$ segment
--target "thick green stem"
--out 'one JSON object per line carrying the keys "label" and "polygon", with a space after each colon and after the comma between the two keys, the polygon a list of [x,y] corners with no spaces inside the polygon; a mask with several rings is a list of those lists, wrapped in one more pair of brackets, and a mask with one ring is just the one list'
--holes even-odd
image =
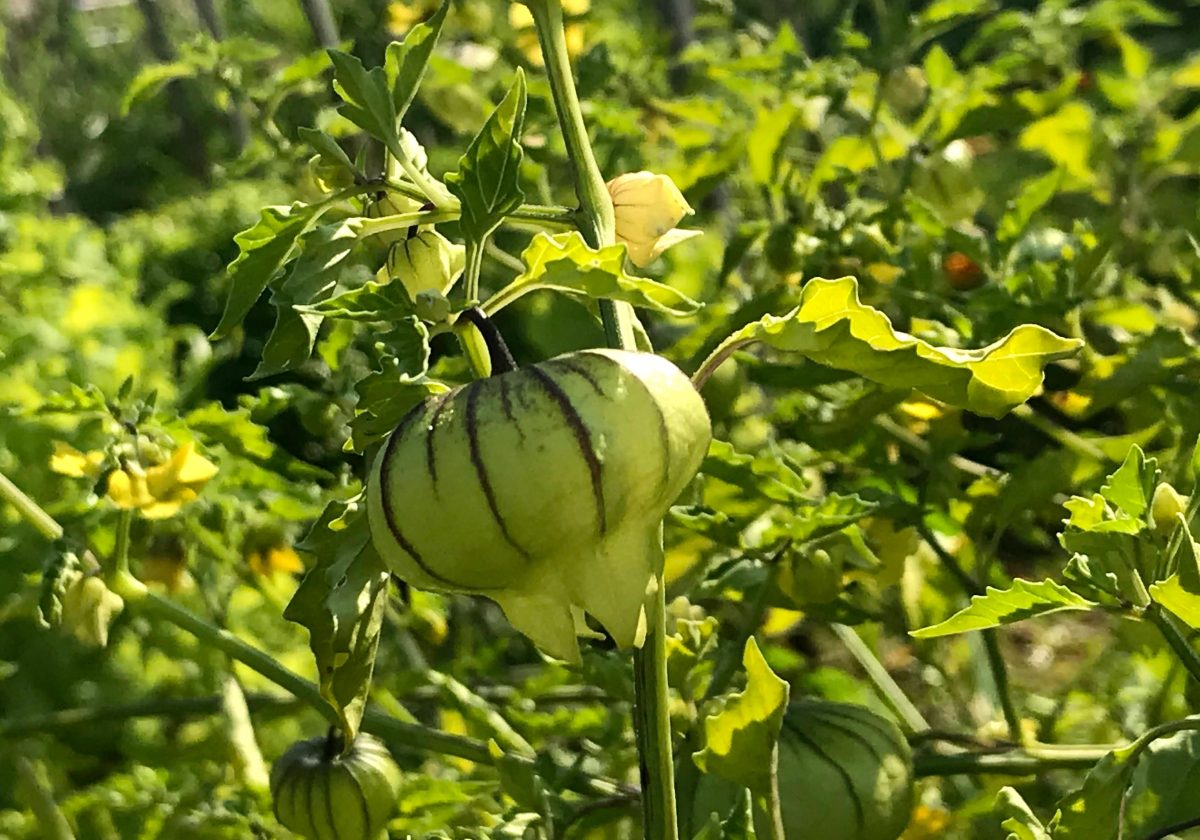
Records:
{"label": "thick green stem", "polygon": [[63,528],[38,505],[34,502],[4,475],[0,472],[0,498],[8,502],[16,508],[17,512],[46,538],[53,541],[61,538],[63,534]]}
{"label": "thick green stem", "polygon": [[[615,214],[606,183],[597,163],[586,130],[570,64],[563,23],[561,0],[525,0],[535,20],[548,78],[568,155],[572,164],[577,197],[580,203],[578,214],[579,229],[585,241],[594,249],[614,244],[616,240]],[[631,305],[622,302],[602,300],[599,305],[608,346],[632,350],[636,348],[636,338],[633,326],[634,315]]]}
{"label": "thick green stem", "polygon": [[676,840],[678,836],[677,814],[675,796],[665,639],[665,588],[660,580],[648,601],[647,636],[644,646],[634,652],[635,702],[635,720],[643,795],[644,835],[647,840]]}
{"label": "thick green stem", "polygon": [[1200,656],[1180,630],[1171,614],[1162,608],[1155,602],[1149,606],[1143,614],[1144,618],[1156,627],[1193,679],[1200,683]]}

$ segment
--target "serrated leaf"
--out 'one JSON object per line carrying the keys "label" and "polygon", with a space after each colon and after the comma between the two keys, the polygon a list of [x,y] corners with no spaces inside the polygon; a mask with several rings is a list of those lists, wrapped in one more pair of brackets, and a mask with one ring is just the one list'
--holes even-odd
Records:
{"label": "serrated leaf", "polygon": [[328,50],[335,74],[334,88],[344,104],[339,109],[343,116],[384,144],[392,155],[399,159],[405,157],[401,151],[397,129],[397,118],[393,99],[385,70],[379,67],[367,71],[359,59],[351,55],[335,50]]}
{"label": "serrated leaf", "polygon": [[942,401],[987,416],[999,416],[1031,397],[1042,384],[1042,369],[1048,362],[1071,355],[1082,345],[1078,340],[1061,338],[1043,327],[1025,324],[984,349],[968,350],[937,346],[895,330],[885,314],[860,302],[857,281],[851,276],[833,280],[812,279],[803,287],[800,306],[783,317],[767,316],[735,332],[713,352],[713,358],[724,358],[748,343],[763,342],[778,350],[799,353],[818,363],[847,370],[893,388],[912,388]]}
{"label": "serrated leaf", "polygon": [[[284,612],[285,618],[309,629],[311,647],[317,662],[321,693],[337,708],[346,738],[350,741],[356,736],[368,693],[386,604],[386,589],[390,575],[371,542],[365,515],[360,508],[351,510],[351,503],[331,502],[299,548],[316,556],[316,563],[307,573]],[[342,526],[335,530],[330,526],[336,521]]]}
{"label": "serrated leaf", "polygon": [[449,0],[444,0],[433,16],[409,30],[402,42],[393,42],[387,46],[385,61],[385,72],[392,95],[394,111],[397,120],[401,121],[416,95],[430,58],[439,39],[450,4]]}
{"label": "serrated leaf", "polygon": [[259,363],[246,381],[254,381],[298,368],[307,362],[310,357],[324,317],[312,313],[300,312],[290,306],[276,308],[276,319],[263,347]]}
{"label": "serrated leaf", "polygon": [[1097,605],[1051,579],[1033,583],[1017,578],[1011,588],[1003,590],[988,586],[986,594],[973,596],[970,605],[939,624],[913,631],[909,634],[916,638],[930,638],[996,627],[1017,622],[1033,617],[1068,610],[1086,610]]}
{"label": "serrated leaf", "polygon": [[772,501],[787,502],[803,501],[808,484],[796,471],[781,458],[770,453],[752,456],[737,452],[731,443],[713,438],[700,470],[703,474],[735,486],[753,496],[763,497]]}
{"label": "serrated leaf", "polygon": [[482,244],[508,213],[518,208],[525,198],[519,184],[520,168],[523,152],[520,142],[524,121],[527,97],[524,73],[518,68],[516,80],[499,106],[495,109],[460,160],[458,171],[447,175],[445,180],[450,190],[461,202],[461,228],[468,243]]}
{"label": "serrated leaf", "polygon": [[239,255],[228,268],[230,289],[222,319],[210,337],[215,340],[223,337],[240,324],[247,313],[270,283],[297,252],[299,238],[312,229],[329,204],[309,205],[297,202],[289,207],[275,206],[264,208],[257,223],[233,237],[240,250]]}
{"label": "serrated leaf", "polygon": [[[506,304],[536,289],[550,289],[591,298],[624,301],[634,306],[672,315],[685,315],[700,309],[700,304],[673,288],[649,279],[628,274],[625,270],[625,245],[615,245],[593,250],[578,231],[552,235],[542,232],[537,234],[522,255],[526,270],[492,300],[503,299]],[[485,310],[494,311],[485,304]]]}
{"label": "serrated leaf", "polygon": [[748,788],[758,797],[769,795],[777,762],[777,744],[789,695],[789,684],[775,674],[765,660],[752,636],[746,643],[743,660],[747,676],[746,690],[732,697],[721,712],[707,717],[704,722],[705,748],[693,754],[693,759],[703,772],[714,774]]}
{"label": "serrated leaf", "polygon": [[1014,788],[1005,786],[999,791],[996,797],[994,808],[1000,815],[1005,817],[1000,826],[1009,831],[1006,840],[1051,840],[1051,836],[1042,823],[1033,813],[1022,797]]}
{"label": "serrated leaf", "polygon": [[392,321],[412,315],[413,305],[402,282],[395,281],[383,282],[369,281],[362,286],[329,299],[309,306],[299,307],[300,311],[336,318],[342,318],[357,321]]}
{"label": "serrated leaf", "polygon": [[393,354],[384,359],[382,369],[372,373],[357,383],[358,402],[351,425],[351,437],[347,447],[360,452],[392,431],[411,408],[429,396],[448,391],[448,386],[426,377],[430,354],[428,329],[414,315],[398,321],[391,331],[381,337],[381,341]]}
{"label": "serrated leaf", "polygon": [[276,309],[276,321],[264,347],[259,365],[248,379],[251,381],[300,367],[309,359],[324,318],[322,314],[302,309],[306,305],[326,300],[336,286],[338,269],[357,241],[360,219],[348,219],[315,228],[303,237],[300,256],[294,261],[291,271],[271,297]]}
{"label": "serrated leaf", "polygon": [[1149,506],[1158,475],[1157,460],[1153,458],[1147,459],[1140,447],[1134,445],[1130,450],[1121,466],[1109,476],[1107,482],[1101,487],[1101,495],[1130,519],[1139,520],[1143,518]]}

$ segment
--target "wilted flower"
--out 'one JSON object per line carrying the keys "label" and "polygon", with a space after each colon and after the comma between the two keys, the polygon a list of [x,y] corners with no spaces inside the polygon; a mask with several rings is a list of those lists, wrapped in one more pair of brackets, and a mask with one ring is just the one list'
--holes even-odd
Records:
{"label": "wilted flower", "polygon": [[217,473],[217,467],[195,451],[194,443],[188,442],[175,451],[169,459],[163,463],[147,468],[131,462],[109,476],[106,496],[119,508],[139,510],[147,519],[159,519],[173,516],[183,504],[196,498],[203,487]]}
{"label": "wilted flower", "polygon": [[671,179],[664,175],[643,171],[619,176],[608,182],[607,187],[614,206],[617,240],[626,245],[630,260],[639,267],[649,265],[667,248],[698,235],[702,231],[677,229],[675,225],[685,216],[694,212]]}
{"label": "wilted flower", "polygon": [[124,601],[119,595],[111,591],[99,576],[88,574],[78,576],[67,588],[63,596],[62,615],[62,626],[84,644],[101,647],[107,646],[109,628],[124,607]]}

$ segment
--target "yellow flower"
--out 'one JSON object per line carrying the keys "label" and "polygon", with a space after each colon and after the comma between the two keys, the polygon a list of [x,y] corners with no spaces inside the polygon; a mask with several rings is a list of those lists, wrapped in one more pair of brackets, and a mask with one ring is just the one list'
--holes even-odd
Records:
{"label": "yellow flower", "polygon": [[147,519],[159,519],[173,516],[183,504],[196,498],[203,487],[217,473],[217,467],[195,451],[194,443],[188,442],[175,451],[168,461],[146,469],[136,464],[126,464],[125,468],[112,473],[108,478],[107,496],[118,508],[139,510]]}
{"label": "yellow flower", "polygon": [[254,551],[248,555],[247,562],[253,572],[258,575],[268,577],[276,573],[285,573],[292,574],[304,572],[304,564],[292,546],[282,545],[271,547],[262,552]]}
{"label": "yellow flower", "polygon": [[617,240],[626,245],[630,260],[637,266],[644,267],[659,257],[666,249],[687,239],[700,235],[701,231],[676,229],[675,225],[685,216],[694,212],[669,176],[643,171],[621,175],[608,182],[607,187],[614,206]]}
{"label": "yellow flower", "polygon": [[56,441],[50,460],[50,469],[54,472],[65,476],[77,478],[98,478],[104,458],[104,452],[94,451],[83,453],[63,442]]}

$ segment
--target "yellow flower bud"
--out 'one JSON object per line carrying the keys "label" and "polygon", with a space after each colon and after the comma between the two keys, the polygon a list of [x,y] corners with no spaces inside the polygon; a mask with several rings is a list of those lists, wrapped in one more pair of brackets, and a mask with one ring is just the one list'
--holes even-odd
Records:
{"label": "yellow flower bud", "polygon": [[640,268],[650,264],[668,248],[684,240],[700,235],[700,231],[675,229],[675,225],[685,216],[694,212],[671,179],[664,175],[643,171],[619,176],[608,182],[607,187],[614,206],[617,240],[626,245],[630,260]]}
{"label": "yellow flower bud", "polygon": [[1170,483],[1160,482],[1153,493],[1151,508],[1151,517],[1155,530],[1164,536],[1169,536],[1174,529],[1177,516],[1186,512],[1188,505],[1188,499],[1180,494]]}
{"label": "yellow flower bud", "polygon": [[107,646],[109,628],[124,606],[124,600],[108,588],[100,577],[93,575],[81,575],[70,584],[63,596],[62,625],[82,643],[100,647]]}

